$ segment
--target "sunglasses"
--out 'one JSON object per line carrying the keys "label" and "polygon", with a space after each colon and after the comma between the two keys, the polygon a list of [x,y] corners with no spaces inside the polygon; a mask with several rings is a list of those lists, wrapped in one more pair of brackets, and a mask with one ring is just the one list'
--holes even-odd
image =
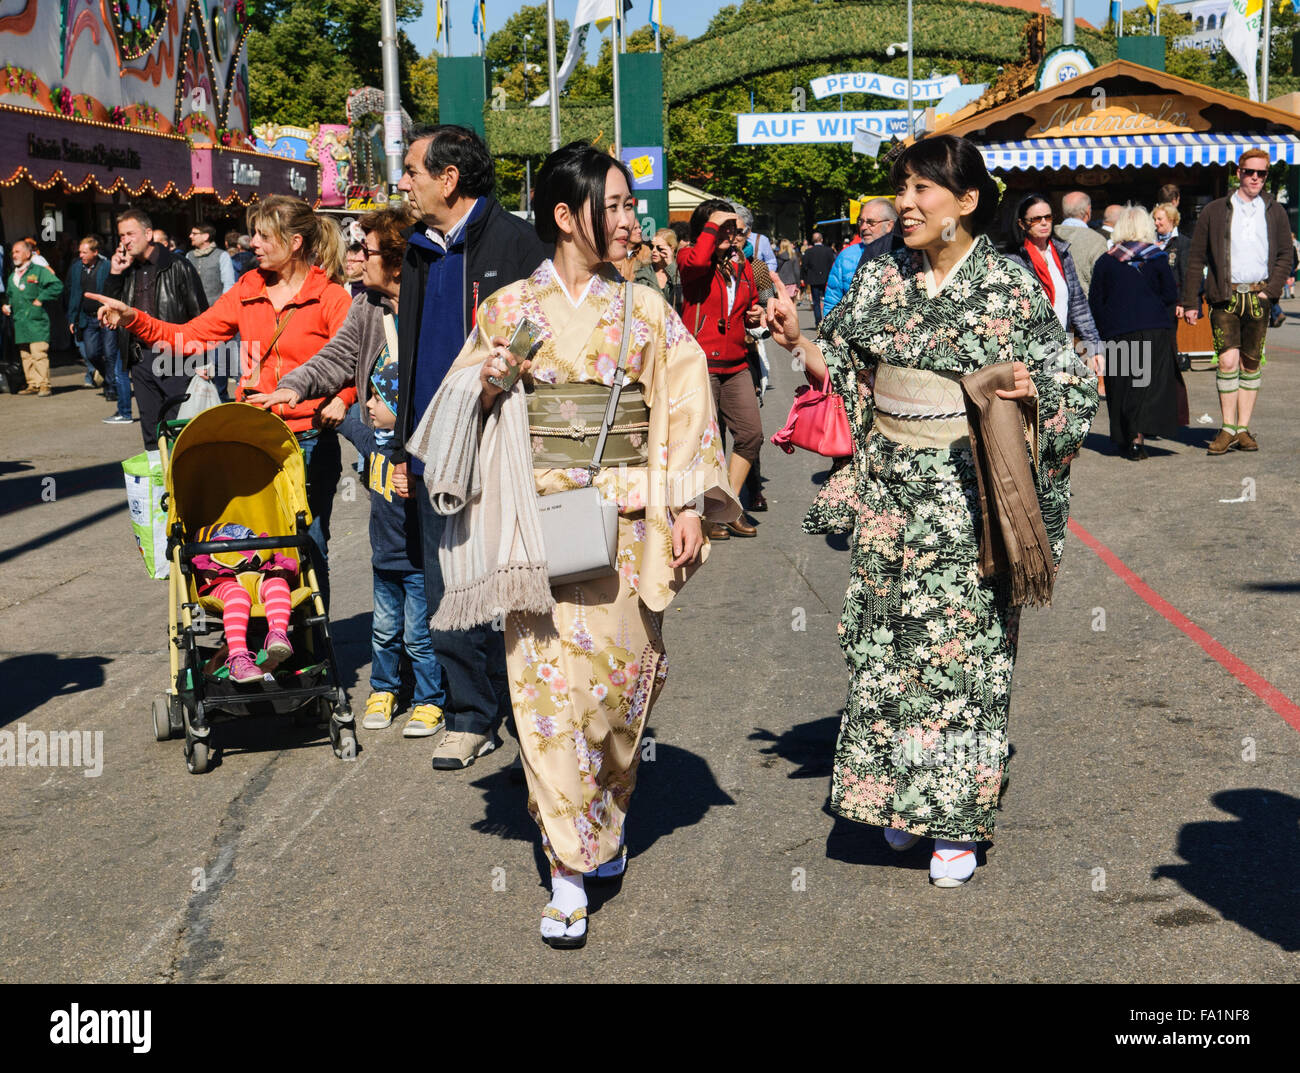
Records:
{"label": "sunglasses", "polygon": [[1024,222],[1029,225],[1034,225],[1040,222],[1046,221],[1050,222],[1053,218],[1053,214],[1049,213],[1030,217],[1026,217]]}
{"label": "sunglasses", "polygon": [[1257,169],[1241,167],[1238,174],[1242,177],[1265,178],[1268,173],[1268,169]]}

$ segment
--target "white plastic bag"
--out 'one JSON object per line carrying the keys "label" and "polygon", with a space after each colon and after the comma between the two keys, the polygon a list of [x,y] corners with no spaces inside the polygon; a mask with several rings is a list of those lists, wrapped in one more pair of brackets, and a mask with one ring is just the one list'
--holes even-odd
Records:
{"label": "white plastic bag", "polygon": [[188,398],[180,407],[177,415],[179,420],[190,420],[207,409],[221,404],[221,399],[215,387],[210,380],[197,374],[191,378],[187,388]]}
{"label": "white plastic bag", "polygon": [[130,517],[135,541],[141,553],[149,576],[155,579],[168,578],[170,564],[167,555],[166,523],[167,513],[162,506],[165,484],[160,460],[156,452],[144,452],[123,462]]}

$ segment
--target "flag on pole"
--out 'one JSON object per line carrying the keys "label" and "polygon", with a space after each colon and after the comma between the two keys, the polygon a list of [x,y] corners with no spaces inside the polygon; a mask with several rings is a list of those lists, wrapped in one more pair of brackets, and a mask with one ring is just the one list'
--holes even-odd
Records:
{"label": "flag on pole", "polygon": [[1151,16],[1155,17],[1159,4],[1159,0],[1145,0],[1150,12]]}
{"label": "flag on pole", "polygon": [[[557,91],[562,92],[579,60],[585,53],[588,31],[593,23],[602,32],[612,21],[615,10],[615,0],[578,0],[568,46],[557,76]],[[533,106],[544,107],[550,104],[550,89],[531,102]],[[631,7],[631,0],[623,0],[624,13]]]}
{"label": "flag on pole", "polygon": [[[649,22],[655,29],[657,34],[661,31],[662,25],[662,0],[650,0]],[[1300,3],[1300,0],[1293,0],[1293,2]]]}
{"label": "flag on pole", "polygon": [[486,22],[486,0],[478,0],[475,4],[472,16],[472,25],[475,32],[479,38],[480,44],[485,46]]}
{"label": "flag on pole", "polygon": [[1259,37],[1262,18],[1262,0],[1231,0],[1223,22],[1222,36],[1223,44],[1245,75],[1248,87],[1249,100],[1259,101],[1258,80],[1257,76]]}

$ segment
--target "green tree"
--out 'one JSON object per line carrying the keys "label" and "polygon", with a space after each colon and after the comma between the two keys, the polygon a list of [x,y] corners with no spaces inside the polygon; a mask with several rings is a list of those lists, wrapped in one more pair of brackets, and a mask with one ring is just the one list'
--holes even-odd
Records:
{"label": "green tree", "polygon": [[[547,56],[548,42],[546,5],[540,4],[522,7],[508,18],[504,26],[488,38],[485,54],[490,66],[490,82],[493,87],[500,85],[505,88],[508,102],[525,103],[545,91],[547,84]],[[561,62],[569,40],[569,24],[566,20],[556,19],[556,44],[557,64]],[[529,69],[525,78],[525,52]]]}
{"label": "green tree", "polygon": [[[348,90],[367,85],[382,86],[382,63],[380,46],[380,7],[371,0],[250,0],[248,51],[250,111],[254,124],[270,122],[304,125],[319,121],[342,122]],[[419,54],[405,33],[398,29],[399,85],[403,104],[411,113],[417,110],[411,87],[412,66],[419,62]],[[420,17],[423,0],[397,0],[398,27]]]}

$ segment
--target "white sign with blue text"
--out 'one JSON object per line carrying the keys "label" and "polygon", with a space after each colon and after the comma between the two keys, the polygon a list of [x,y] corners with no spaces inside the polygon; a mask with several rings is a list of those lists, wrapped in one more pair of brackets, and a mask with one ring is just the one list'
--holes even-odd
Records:
{"label": "white sign with blue text", "polygon": [[753,113],[742,113],[737,116],[737,144],[752,145],[852,142],[859,130],[885,137],[893,135],[905,138],[907,131],[907,110],[892,111]]}
{"label": "white sign with blue text", "polygon": [[[907,101],[907,78],[868,72],[857,72],[830,75],[812,79],[809,83],[816,98],[820,99],[845,93],[863,93]],[[958,76],[951,75],[938,78],[913,80],[912,100],[920,102],[938,102],[944,95],[962,84]]]}

